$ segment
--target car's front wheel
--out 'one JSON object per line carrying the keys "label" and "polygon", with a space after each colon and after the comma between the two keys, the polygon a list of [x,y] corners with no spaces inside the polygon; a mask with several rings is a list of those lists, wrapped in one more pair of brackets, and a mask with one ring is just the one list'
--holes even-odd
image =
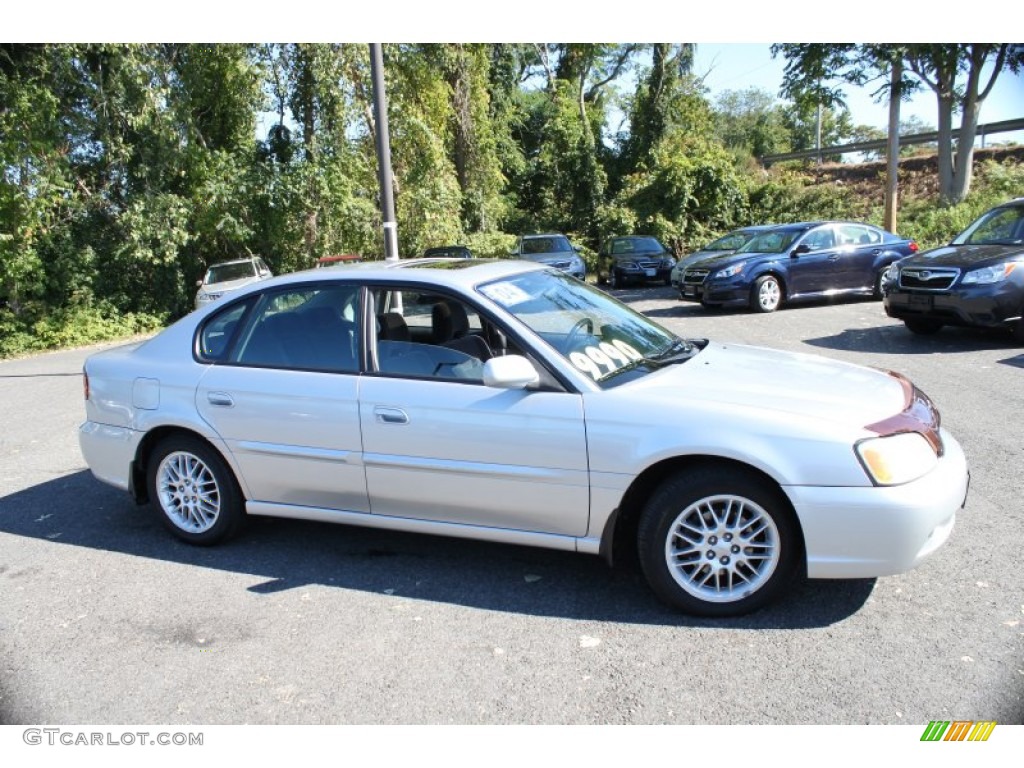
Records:
{"label": "car's front wheel", "polygon": [[614,266],[610,268],[608,277],[610,286],[613,288],[618,288],[622,287],[623,281],[619,275],[617,270]]}
{"label": "car's front wheel", "polygon": [[161,441],[155,448],[148,461],[147,480],[150,500],[156,505],[163,523],[177,537],[191,544],[212,545],[230,537],[239,527],[244,517],[241,493],[233,474],[222,457],[210,446],[197,438],[187,435],[172,435]]}
{"label": "car's front wheel", "polygon": [[689,614],[713,617],[737,616],[754,611],[776,599],[797,575],[801,558],[801,537],[789,502],[777,487],[752,472],[725,466],[702,467],[681,471],[664,482],[646,504],[637,532],[641,567],[653,591],[666,603]]}
{"label": "car's front wheel", "polygon": [[771,275],[765,275],[758,278],[755,282],[751,292],[751,308],[757,312],[768,313],[773,312],[778,309],[782,301],[782,288],[778,279]]}
{"label": "car's front wheel", "polygon": [[906,328],[913,333],[919,335],[931,335],[936,333],[943,328],[943,323],[935,320],[920,318],[909,318],[904,320]]}

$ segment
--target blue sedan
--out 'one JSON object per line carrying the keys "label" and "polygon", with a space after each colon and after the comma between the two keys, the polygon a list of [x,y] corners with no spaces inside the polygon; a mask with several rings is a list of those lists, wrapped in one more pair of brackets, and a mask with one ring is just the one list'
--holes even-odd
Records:
{"label": "blue sedan", "polygon": [[749,307],[756,312],[773,312],[785,302],[836,296],[872,295],[881,299],[881,282],[888,267],[897,260],[918,251],[917,244],[880,228],[862,223],[834,221],[817,221],[778,226],[755,237],[733,253],[701,260],[685,269],[679,289],[682,300],[700,302],[706,307]]}

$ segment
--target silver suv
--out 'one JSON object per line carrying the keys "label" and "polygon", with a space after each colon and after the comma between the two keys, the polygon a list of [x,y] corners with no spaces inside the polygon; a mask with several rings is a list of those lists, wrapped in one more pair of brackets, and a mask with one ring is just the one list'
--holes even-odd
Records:
{"label": "silver suv", "polygon": [[251,283],[267,279],[273,276],[271,271],[260,257],[250,257],[211,265],[202,279],[196,283],[198,289],[195,299],[195,308],[198,309],[221,298],[225,293],[242,287]]}
{"label": "silver suv", "polygon": [[586,266],[576,247],[572,245],[566,235],[557,233],[522,235],[518,240],[515,248],[511,255],[514,258],[537,262],[555,267],[581,280],[586,281]]}

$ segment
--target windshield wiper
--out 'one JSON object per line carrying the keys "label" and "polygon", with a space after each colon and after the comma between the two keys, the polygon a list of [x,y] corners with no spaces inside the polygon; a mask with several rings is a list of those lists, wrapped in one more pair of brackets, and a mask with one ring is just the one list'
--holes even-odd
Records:
{"label": "windshield wiper", "polygon": [[652,355],[649,359],[656,362],[663,363],[679,362],[688,359],[694,355],[697,349],[695,345],[688,341],[677,337],[664,349]]}

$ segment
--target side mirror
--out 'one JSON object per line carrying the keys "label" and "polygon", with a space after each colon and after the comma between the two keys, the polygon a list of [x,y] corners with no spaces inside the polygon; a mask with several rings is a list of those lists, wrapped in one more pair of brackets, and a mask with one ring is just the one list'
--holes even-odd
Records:
{"label": "side mirror", "polygon": [[200,287],[204,284],[203,283],[202,279],[198,280],[195,282],[196,287]]}
{"label": "side mirror", "polygon": [[810,252],[810,247],[806,244],[801,244],[791,251],[791,256],[794,257]]}
{"label": "side mirror", "polygon": [[504,389],[522,389],[539,382],[539,375],[531,362],[525,357],[518,355],[507,355],[507,356],[491,358],[484,364],[483,373],[483,381],[486,386]]}

